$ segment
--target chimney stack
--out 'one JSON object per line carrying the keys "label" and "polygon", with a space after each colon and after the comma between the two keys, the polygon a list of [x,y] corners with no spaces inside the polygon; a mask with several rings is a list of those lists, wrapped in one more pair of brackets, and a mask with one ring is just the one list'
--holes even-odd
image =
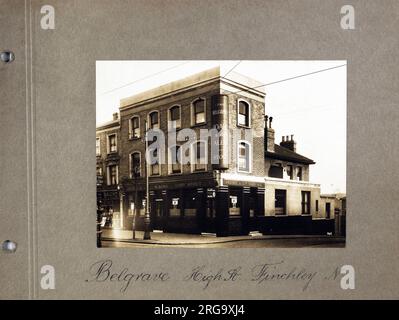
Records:
{"label": "chimney stack", "polygon": [[113,113],[113,118],[114,122],[116,120],[118,120],[118,113]]}
{"label": "chimney stack", "polygon": [[268,117],[266,114],[265,119],[264,135],[265,143],[264,141],[265,147],[265,151],[272,152],[276,151],[275,150],[274,148],[275,140],[275,133],[273,128],[272,130],[272,125],[273,117]]}
{"label": "chimney stack", "polygon": [[282,136],[282,140],[279,145],[290,150],[294,152],[296,152],[296,142],[294,140],[294,135],[287,135],[286,137]]}

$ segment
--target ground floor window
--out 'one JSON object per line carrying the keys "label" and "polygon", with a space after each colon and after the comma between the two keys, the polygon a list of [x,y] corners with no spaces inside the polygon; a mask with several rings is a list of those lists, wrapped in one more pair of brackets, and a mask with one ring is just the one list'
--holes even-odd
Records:
{"label": "ground floor window", "polygon": [[301,191],[301,196],[302,200],[301,202],[302,210],[302,214],[310,214],[310,191]]}

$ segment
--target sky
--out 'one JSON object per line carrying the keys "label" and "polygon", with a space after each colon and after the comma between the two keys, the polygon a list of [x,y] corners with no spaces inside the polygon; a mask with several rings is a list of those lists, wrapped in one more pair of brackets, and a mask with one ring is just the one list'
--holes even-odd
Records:
{"label": "sky", "polygon": [[[111,120],[113,112],[118,112],[120,99],[124,98],[217,66],[221,66],[222,70],[233,71],[254,79],[266,85],[265,111],[267,115],[273,116],[276,143],[280,143],[283,136],[294,134],[294,139],[297,143],[297,152],[317,162],[310,167],[310,182],[321,184],[321,193],[328,193],[346,192],[346,87],[346,60],[290,61],[248,61],[244,60],[228,61],[186,61],[96,61],[96,121],[97,125]],[[298,76],[334,67],[340,67],[300,77]],[[291,79],[286,81],[276,82],[285,79]]]}

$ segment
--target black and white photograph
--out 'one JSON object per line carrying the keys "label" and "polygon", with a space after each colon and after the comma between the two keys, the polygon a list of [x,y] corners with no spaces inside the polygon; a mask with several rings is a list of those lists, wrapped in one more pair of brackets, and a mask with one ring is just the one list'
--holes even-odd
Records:
{"label": "black and white photograph", "polygon": [[152,247],[226,248],[289,247],[345,247],[346,225],[346,61],[253,61],[249,60],[223,61],[96,61],[96,172],[97,194],[97,245],[103,247],[147,248]]}
{"label": "black and white photograph", "polygon": [[[399,165],[399,68],[398,59],[399,1],[274,0],[0,0],[0,100],[0,300],[101,300],[98,306],[89,305],[93,316],[96,309],[103,317],[118,317],[118,311],[127,311],[134,317],[143,314],[147,319],[254,318],[270,312],[273,301],[281,318],[289,311],[322,317],[326,313],[340,319],[345,312],[340,300],[399,299],[398,223]],[[310,300],[320,303],[324,312],[315,312]],[[104,300],[127,300],[113,306]],[[76,308],[58,308],[76,313]],[[286,300],[300,300],[291,306]]]}

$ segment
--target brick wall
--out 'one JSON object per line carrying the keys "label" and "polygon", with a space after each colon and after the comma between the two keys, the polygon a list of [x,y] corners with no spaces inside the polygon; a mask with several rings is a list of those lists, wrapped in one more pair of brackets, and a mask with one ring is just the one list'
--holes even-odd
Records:
{"label": "brick wall", "polygon": [[252,172],[248,175],[265,176],[264,159],[264,103],[239,94],[229,94],[229,109],[230,147],[230,168],[226,171],[232,173],[237,173],[237,144],[233,145],[233,135],[236,134],[239,139],[245,140],[245,133],[246,129],[237,125],[237,103],[238,99],[242,99],[248,102],[251,106],[251,124],[249,130],[251,131],[252,139]]}

